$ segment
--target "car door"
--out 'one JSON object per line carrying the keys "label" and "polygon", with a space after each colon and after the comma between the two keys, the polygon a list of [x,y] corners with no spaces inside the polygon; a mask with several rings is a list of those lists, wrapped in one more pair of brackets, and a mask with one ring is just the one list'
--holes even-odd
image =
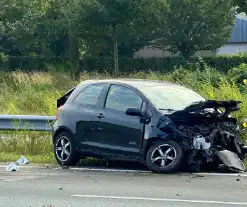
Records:
{"label": "car door", "polygon": [[110,86],[105,102],[103,109],[96,110],[96,130],[94,134],[97,138],[99,142],[98,145],[103,151],[104,153],[128,156],[133,157],[131,156],[137,157],[140,155],[143,138],[144,126],[141,122],[140,117],[136,116],[130,116],[125,114],[127,108],[135,108],[142,109],[145,103],[138,93],[132,89],[124,86],[114,84]]}
{"label": "car door", "polygon": [[[95,128],[93,124],[94,122],[96,109],[100,108],[99,107],[100,98],[105,90],[107,90],[107,84],[92,84],[87,86],[79,92],[72,102],[71,107],[70,114],[69,118],[71,119],[71,123],[76,123],[76,139],[80,145],[82,145],[89,140],[93,140],[94,137],[92,137]],[[70,119],[66,121],[70,122]]]}

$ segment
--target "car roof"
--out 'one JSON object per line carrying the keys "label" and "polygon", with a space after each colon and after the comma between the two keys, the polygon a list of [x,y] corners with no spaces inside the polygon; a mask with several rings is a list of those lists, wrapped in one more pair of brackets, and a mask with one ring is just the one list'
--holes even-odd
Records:
{"label": "car roof", "polygon": [[88,80],[81,82],[81,84],[85,84],[102,83],[114,83],[130,85],[130,86],[135,87],[142,86],[147,87],[160,85],[165,86],[178,86],[183,87],[183,86],[173,83],[166,81],[153,80],[143,79],[105,79],[103,80]]}

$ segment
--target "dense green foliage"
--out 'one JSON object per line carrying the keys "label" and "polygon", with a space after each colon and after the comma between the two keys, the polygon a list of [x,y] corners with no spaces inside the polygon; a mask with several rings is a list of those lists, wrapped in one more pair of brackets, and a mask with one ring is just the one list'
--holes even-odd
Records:
{"label": "dense green foliage", "polygon": [[[95,59],[103,57],[111,57],[114,64],[108,65],[117,71],[120,62],[120,70],[124,69],[121,63],[121,58],[131,58],[136,51],[145,46],[152,44],[156,46],[170,46],[169,50],[175,53],[179,53],[186,59],[199,50],[206,49],[215,50],[225,43],[230,36],[235,12],[233,9],[235,5],[240,5],[243,10],[245,8],[240,1],[228,0],[224,1],[218,0],[201,1],[197,0],[183,0],[169,1],[171,0],[156,0],[152,1],[144,0],[135,1],[123,0],[90,0],[86,1],[76,0],[2,0],[0,3],[1,12],[0,13],[0,59],[5,61],[7,56],[11,59],[18,58],[23,56],[27,59],[32,59],[40,63],[40,59],[52,59],[52,61],[45,62],[50,64],[59,59],[70,61],[70,67],[75,78],[79,78],[80,61],[87,62],[88,58]],[[11,61],[10,65],[5,67],[11,68],[11,66],[16,64]],[[26,67],[31,68],[35,64],[32,63]],[[133,67],[130,64],[128,68]],[[148,68],[149,64],[144,67]]]}
{"label": "dense green foliage", "polygon": [[234,17],[233,2],[232,0],[209,0],[205,1],[199,0],[169,0],[167,12],[163,14],[165,16],[166,24],[163,25],[162,30],[164,32],[164,36],[159,40],[157,44],[163,43],[164,47],[170,46],[168,49],[173,53],[177,54],[178,53],[187,58],[191,57],[196,51],[203,50],[214,50],[222,46],[228,39],[231,33],[233,22]]}
{"label": "dense green foliage", "polygon": [[[143,59],[139,58],[135,59],[130,57],[119,57],[119,64],[122,72],[146,71],[148,70],[164,72],[172,71],[181,66],[186,68],[193,69],[200,65],[200,59],[196,57],[190,59],[189,63],[182,57],[176,57],[154,58]],[[59,70],[64,70],[69,71],[70,69],[69,59],[64,57],[28,57],[9,57],[8,60],[2,61],[2,66],[4,70],[21,70],[30,72],[33,71],[47,71],[52,68],[56,68]],[[226,73],[231,69],[240,65],[244,63],[247,64],[247,55],[237,55],[235,56],[226,56],[204,57],[203,60],[207,65],[220,71]],[[112,72],[114,65],[114,59],[110,56],[105,56],[101,57],[84,57],[80,62],[80,68],[81,72],[86,71],[99,71],[97,72],[104,71]],[[1,58],[0,61],[1,64]]]}
{"label": "dense green foliage", "polygon": [[54,56],[61,55],[65,53],[66,43],[66,33],[64,33],[64,29],[61,25],[57,20],[58,12],[54,4],[53,0],[2,0],[0,3],[1,12],[0,13],[0,33],[0,37],[1,52],[11,56],[39,56],[37,55],[46,56]]}
{"label": "dense green foliage", "polygon": [[234,0],[235,5],[238,7],[238,12],[243,12],[247,13],[247,1],[245,0]]}

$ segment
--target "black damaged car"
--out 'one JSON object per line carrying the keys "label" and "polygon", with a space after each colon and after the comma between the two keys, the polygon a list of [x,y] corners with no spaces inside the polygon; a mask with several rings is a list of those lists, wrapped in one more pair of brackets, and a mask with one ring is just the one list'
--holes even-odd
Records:
{"label": "black damaged car", "polygon": [[240,172],[245,170],[243,163],[245,156],[246,148],[240,138],[241,132],[237,119],[231,117],[229,113],[239,110],[240,101],[224,101],[206,100],[194,91],[182,86],[167,82],[143,80],[117,80],[90,80],[82,82],[57,100],[57,118],[53,126],[53,137],[54,153],[57,161],[62,165],[75,165],[83,157],[96,157],[111,160],[136,161],[145,164],[151,171],[161,173],[172,173],[184,168],[194,171],[199,171],[204,168],[217,169],[224,167],[229,170]]}

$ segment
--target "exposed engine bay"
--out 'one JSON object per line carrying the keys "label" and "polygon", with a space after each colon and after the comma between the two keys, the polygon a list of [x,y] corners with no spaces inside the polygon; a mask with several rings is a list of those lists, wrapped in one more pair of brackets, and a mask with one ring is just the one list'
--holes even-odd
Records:
{"label": "exposed engine bay", "polygon": [[243,162],[245,155],[246,148],[241,139],[241,130],[236,119],[231,117],[229,114],[240,109],[239,105],[241,101],[219,101],[211,100],[202,102],[194,103],[183,110],[174,112],[169,115],[163,116],[160,121],[158,127],[163,133],[168,134],[170,139],[179,143],[184,152],[186,166],[190,171],[197,172],[201,171],[203,169],[210,169],[215,170],[223,167],[228,170],[236,172],[243,172],[245,169]]}

